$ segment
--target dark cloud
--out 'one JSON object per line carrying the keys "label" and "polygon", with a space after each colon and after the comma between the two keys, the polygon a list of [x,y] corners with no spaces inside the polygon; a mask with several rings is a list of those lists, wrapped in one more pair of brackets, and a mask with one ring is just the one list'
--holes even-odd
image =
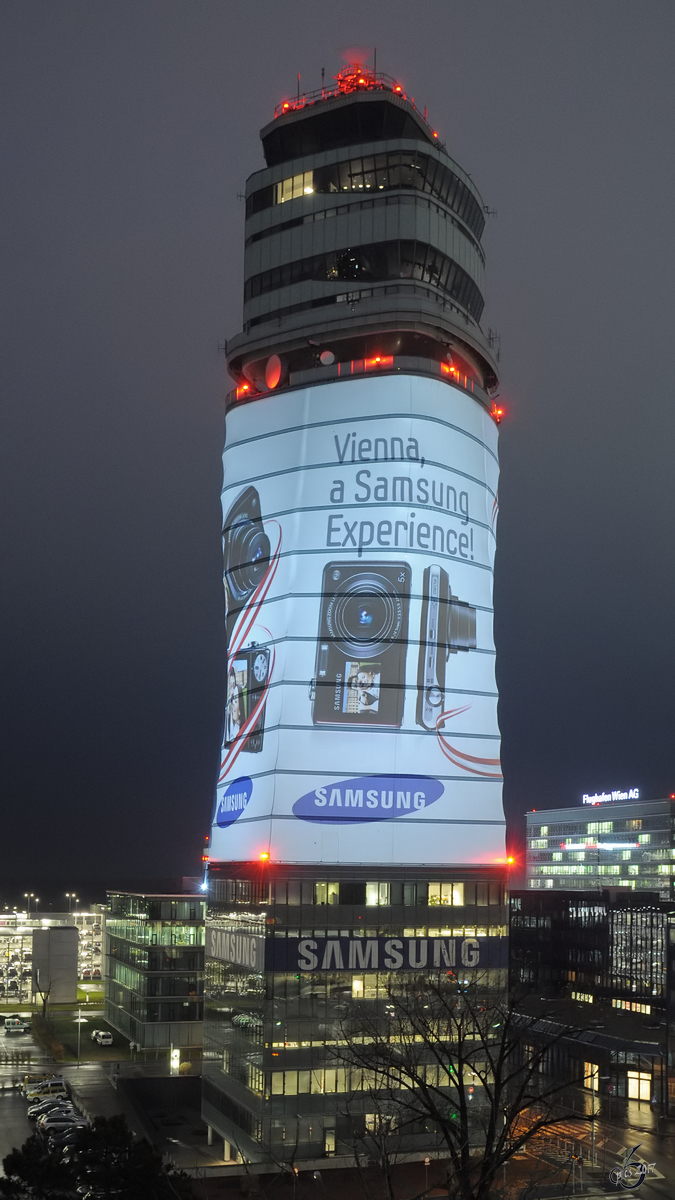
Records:
{"label": "dark cloud", "polygon": [[674,8],[665,2],[544,5],[535,0],[358,4],[181,2],[28,4],[7,0],[0,11],[2,112],[3,352],[2,516],[4,752],[2,866],[4,875],[121,877],[194,871],[210,814],[222,715],[223,653],[219,534],[220,451],[223,433],[224,364],[217,345],[240,328],[243,210],[237,194],[261,160],[258,132],[282,96],[336,71],[348,45],[377,46],[378,67],[402,79],[498,214],[486,232],[489,288],[485,323],[501,332],[504,401],[497,625],[506,797],[515,832],[523,809],[575,801],[582,791],[636,783],[650,796],[675,790],[671,743],[673,524],[670,478],[675,429],[670,343],[673,320],[672,132]]}

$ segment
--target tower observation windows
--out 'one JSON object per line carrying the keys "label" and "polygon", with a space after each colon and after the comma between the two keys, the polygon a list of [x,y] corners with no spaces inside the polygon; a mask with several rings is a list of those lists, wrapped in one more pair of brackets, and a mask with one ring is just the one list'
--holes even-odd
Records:
{"label": "tower observation windows", "polygon": [[392,190],[413,190],[431,195],[448,205],[480,240],[485,224],[485,217],[480,204],[469,188],[451,169],[435,158],[418,152],[393,151],[385,153],[348,159],[289,177],[277,183],[254,192],[247,198],[246,209],[247,217],[274,205],[309,194],[362,193],[373,193]]}
{"label": "tower observation windows", "polygon": [[483,298],[475,282],[456,262],[431,245],[417,241],[401,239],[334,251],[297,260],[252,276],[246,281],[244,297],[246,302],[284,287],[307,281],[342,282],[364,282],[405,279],[419,280],[431,285],[448,296],[463,308],[478,322],[484,306]]}

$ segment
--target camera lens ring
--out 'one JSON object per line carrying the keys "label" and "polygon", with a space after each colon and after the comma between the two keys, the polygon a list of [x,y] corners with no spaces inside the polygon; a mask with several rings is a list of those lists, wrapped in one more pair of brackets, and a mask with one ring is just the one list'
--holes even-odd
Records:
{"label": "camera lens ring", "polygon": [[362,658],[378,656],[400,637],[404,614],[402,597],[391,590],[391,583],[387,578],[371,571],[349,577],[336,588],[327,605],[326,619],[329,635],[344,653]]}
{"label": "camera lens ring", "polygon": [[253,593],[263,577],[270,560],[270,542],[259,520],[245,518],[232,526],[229,532],[226,551],[225,574],[233,598],[238,601],[244,601]]}

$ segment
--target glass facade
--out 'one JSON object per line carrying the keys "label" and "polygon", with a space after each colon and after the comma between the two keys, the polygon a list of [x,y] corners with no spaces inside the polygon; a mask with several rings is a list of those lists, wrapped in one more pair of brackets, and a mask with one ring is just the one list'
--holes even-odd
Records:
{"label": "glass facade", "polygon": [[197,897],[180,895],[169,896],[114,893],[109,895],[109,908],[106,929],[105,1011],[107,1021],[144,1050],[173,1046],[196,1047],[201,1046],[204,980],[204,938],[206,901]]}
{"label": "glass facade", "polygon": [[[289,867],[283,873],[241,863],[211,867],[207,924],[203,1118],[249,1160],[347,1153],[356,1120],[359,1136],[365,1135],[378,1083],[369,1072],[349,1062],[343,1023],[366,1010],[386,1018],[386,1006],[395,988],[404,987],[423,970],[433,977],[440,970],[469,978],[479,971],[487,989],[504,989],[506,982],[506,893],[504,872],[455,870],[444,878],[418,868],[371,871],[364,869]],[[441,1087],[437,1064],[428,1062],[429,1082]],[[421,1143],[429,1132],[420,1130]]]}
{"label": "glass facade", "polygon": [[245,302],[276,290],[306,281],[365,283],[384,280],[413,279],[433,286],[465,308],[475,320],[479,321],[484,304],[480,291],[469,275],[455,262],[439,250],[425,243],[409,240],[394,240],[324,253],[286,263],[252,276],[245,282]]}
{"label": "glass facade", "polygon": [[[675,910],[672,903],[614,888],[600,893],[529,890],[510,894],[510,981],[512,992],[527,1009],[530,997],[565,1007],[555,1009],[572,1025],[579,1024],[578,1045],[562,1046],[556,1068],[574,1078],[576,1060],[586,1045],[585,1088],[597,1091],[598,1078],[610,1082],[615,1094],[621,1099],[645,1099],[645,1095],[635,1095],[634,1070],[648,1072],[651,1084],[647,1098],[672,1109],[675,1102],[675,1026],[671,1006],[675,993]],[[606,1094],[606,1082],[600,1089]]]}
{"label": "glass facade", "polygon": [[527,884],[532,889],[586,890],[614,886],[657,893],[663,900],[675,896],[675,808],[672,799],[654,801],[616,802],[565,809],[527,812]]}
{"label": "glass facade", "polygon": [[290,176],[276,184],[254,191],[247,199],[246,217],[275,205],[306,195],[397,190],[412,190],[430,195],[447,205],[468,227],[477,239],[481,238],[485,223],[485,216],[482,208],[466,184],[449,168],[437,159],[417,151],[394,151],[381,154],[353,157]]}

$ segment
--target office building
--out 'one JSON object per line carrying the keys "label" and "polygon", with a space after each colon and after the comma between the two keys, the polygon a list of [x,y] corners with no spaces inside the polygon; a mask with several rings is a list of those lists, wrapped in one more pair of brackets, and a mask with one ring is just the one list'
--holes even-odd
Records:
{"label": "office building", "polygon": [[510,981],[513,998],[526,1005],[530,995],[548,1019],[578,1029],[578,1033],[556,1047],[552,1069],[578,1077],[580,1062],[589,1068],[583,1071],[586,1089],[627,1100],[653,1101],[672,1111],[675,1103],[675,1080],[672,1069],[675,1046],[672,999],[675,994],[675,907],[654,893],[616,887],[594,891],[529,890],[510,893]]}
{"label": "office building", "polygon": [[527,886],[532,889],[595,890],[617,886],[633,890],[655,892],[664,900],[675,898],[675,797],[670,799],[594,802],[566,808],[527,812]]}
{"label": "office building", "polygon": [[[449,155],[439,136],[396,80],[353,65],[316,93],[285,101],[261,134],[266,165],[246,182],[243,331],[226,344],[233,386],[227,402],[223,503],[223,538],[228,656],[224,743],[209,850],[203,1115],[230,1155],[261,1161],[350,1156],[355,1126],[365,1135],[374,1123],[371,1082],[339,1060],[340,1023],[363,1006],[379,1012],[396,980],[413,980],[423,971],[481,972],[497,988],[506,980],[505,848],[494,657],[492,587],[497,511],[499,409],[494,339],[482,330],[485,206],[471,177]],[[425,1156],[430,1134],[411,1134],[410,1152]]]}
{"label": "office building", "polygon": [[202,1044],[203,1015],[205,898],[182,894],[168,895],[116,892],[110,893],[106,926],[105,975],[105,1020],[142,1051],[177,1048],[188,1058],[197,1053]]}

